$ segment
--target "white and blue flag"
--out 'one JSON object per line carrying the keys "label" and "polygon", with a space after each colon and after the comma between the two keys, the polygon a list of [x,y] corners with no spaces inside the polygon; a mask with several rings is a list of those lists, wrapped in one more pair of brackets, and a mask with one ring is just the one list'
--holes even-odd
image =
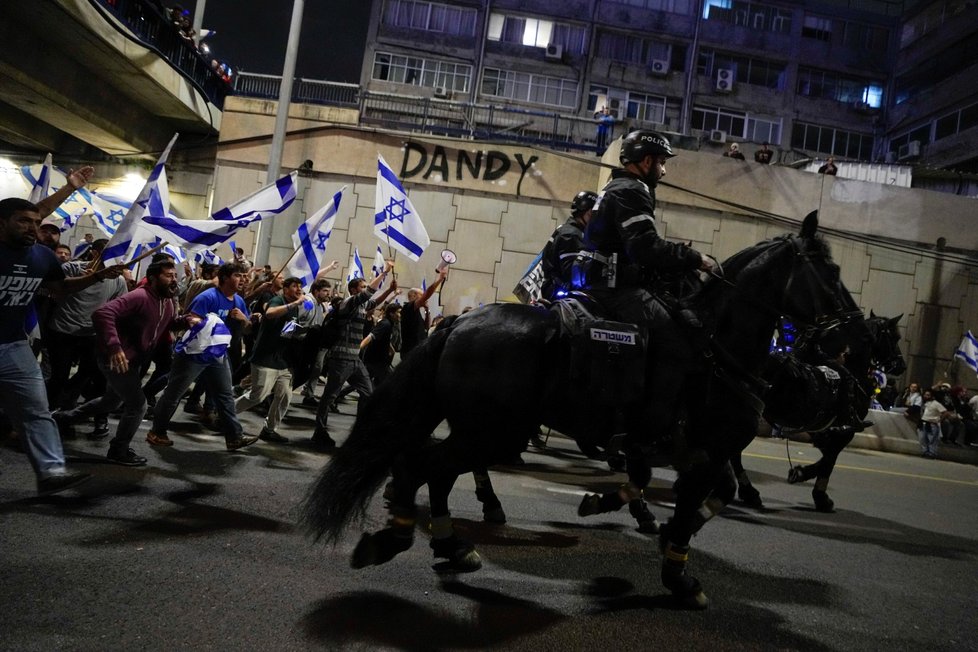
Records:
{"label": "white and blue flag", "polygon": [[33,181],[31,191],[28,200],[32,203],[36,204],[50,195],[49,190],[53,168],[52,159],[52,154],[48,153],[46,157],[39,173]]}
{"label": "white and blue flag", "polygon": [[355,248],[351,259],[349,271],[346,278],[348,282],[356,278],[365,279],[363,265],[358,252],[358,248]]}
{"label": "white and blue flag", "polygon": [[295,201],[297,172],[293,172],[232,205],[214,213],[211,220],[195,220],[178,218],[161,213],[152,212],[143,217],[141,228],[152,235],[192,253],[214,248],[228,241],[241,229],[264,218],[271,217],[282,212]]}
{"label": "white and blue flag", "polygon": [[969,329],[964,336],[958,348],[953,356],[960,359],[978,375],[978,341]]}
{"label": "white and blue flag", "polygon": [[194,258],[195,262],[222,265],[224,261],[214,252],[210,250],[205,250],[194,253]]}
{"label": "white and blue flag", "polygon": [[169,195],[165,171],[165,167],[170,151],[179,135],[175,134],[159,158],[144,186],[111,237],[102,255],[102,260],[108,265],[124,261],[128,258],[129,254],[139,243],[139,230],[143,218],[148,215],[167,215],[169,211]]}
{"label": "white and blue flag", "polygon": [[[380,276],[384,270],[386,265],[381,247],[378,245],[375,253],[375,257],[371,267],[372,273],[374,278]],[[382,287],[384,281],[382,281],[378,288]]]}
{"label": "white and blue flag", "polygon": [[94,208],[92,217],[98,229],[108,237],[112,238],[133,203],[110,193],[95,191],[90,194]]}
{"label": "white and blue flag", "polygon": [[288,269],[291,276],[301,279],[304,290],[308,291],[309,287],[315,279],[321,268],[325,257],[327,245],[333,227],[343,194],[347,186],[343,186],[339,191],[334,194],[330,202],[316,212],[312,216],[299,226],[297,230],[292,236],[293,247],[298,253],[288,262]]}
{"label": "white and blue flag", "polygon": [[213,313],[208,313],[205,318],[183,334],[174,345],[174,353],[189,357],[199,363],[207,363],[215,361],[224,356],[230,344],[232,337],[229,329],[219,316]]}
{"label": "white and blue flag", "polygon": [[376,191],[376,208],[374,229],[375,235],[390,246],[406,255],[414,261],[418,261],[424,250],[430,243],[430,239],[418,214],[393,171],[382,157],[378,153],[378,171]]}

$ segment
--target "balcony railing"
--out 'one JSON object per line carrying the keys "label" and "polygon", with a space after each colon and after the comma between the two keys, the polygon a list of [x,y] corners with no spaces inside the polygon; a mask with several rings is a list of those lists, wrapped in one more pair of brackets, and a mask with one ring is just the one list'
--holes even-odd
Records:
{"label": "balcony railing", "polygon": [[[293,83],[292,102],[351,107],[359,109],[359,124],[461,138],[534,144],[562,150],[597,152],[595,121],[586,118],[550,112],[433,98],[363,91],[357,85],[300,79]],[[281,82],[280,76],[239,72],[234,81],[234,94],[265,99],[277,99]]]}
{"label": "balcony railing", "polygon": [[228,85],[210,68],[210,59],[203,56],[194,45],[183,39],[168,17],[162,14],[157,5],[146,0],[98,0],[99,4],[110,12],[122,23],[148,48],[155,51],[195,84],[202,93],[218,108],[223,108],[223,101],[229,90]]}

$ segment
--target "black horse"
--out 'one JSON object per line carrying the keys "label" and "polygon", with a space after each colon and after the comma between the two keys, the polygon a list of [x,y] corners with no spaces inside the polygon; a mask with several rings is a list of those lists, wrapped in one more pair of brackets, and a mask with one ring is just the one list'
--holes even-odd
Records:
{"label": "black horse", "polygon": [[[477,568],[480,562],[472,546],[453,536],[447,498],[459,474],[500,463],[518,454],[541,423],[576,437],[613,420],[612,408],[594,409],[566,399],[568,344],[557,336],[557,321],[547,310],[516,304],[495,304],[469,313],[411,353],[362,408],[350,434],[311,490],[303,506],[303,523],[316,535],[335,542],[353,519],[364,516],[367,505],[389,474],[393,472],[389,527],[362,538],[351,560],[355,567],[386,562],[413,543],[416,491],[428,483],[432,518],[432,549],[460,569]],[[706,604],[698,583],[686,575],[683,549],[697,526],[694,515],[713,490],[730,457],[744,448],[743,433],[755,434],[760,411],[758,375],[768,354],[769,341],[778,319],[787,314],[799,326],[811,328],[844,311],[838,267],[831,261],[826,243],[816,236],[817,220],[813,214],[806,219],[800,235],[779,237],[753,246],[725,261],[723,278],[710,280],[693,302],[715,334],[703,360],[676,360],[673,353],[656,350],[654,337],[648,351],[647,386],[654,387],[688,371],[674,364],[697,364],[700,370],[696,384],[709,383],[709,409],[687,410],[681,445],[686,452],[682,486],[664,544],[663,582],[690,607]],[[452,433],[441,442],[430,439],[431,432],[446,418]]]}

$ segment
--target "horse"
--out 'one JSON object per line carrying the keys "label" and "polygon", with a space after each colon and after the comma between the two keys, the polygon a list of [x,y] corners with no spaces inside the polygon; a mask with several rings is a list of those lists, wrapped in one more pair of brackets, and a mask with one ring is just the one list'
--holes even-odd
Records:
{"label": "horse", "polygon": [[[586,436],[587,429],[614,420],[615,407],[588,410],[581,398],[568,399],[568,344],[557,336],[558,324],[550,311],[520,304],[491,304],[462,316],[446,330],[435,333],[403,361],[360,410],[350,434],[306,496],[301,513],[302,524],[318,538],[335,543],[352,521],[363,519],[369,502],[391,472],[393,476],[388,527],[361,537],[350,562],[355,567],[384,563],[413,544],[416,492],[427,482],[431,507],[432,550],[462,571],[476,568],[482,563],[472,545],[453,535],[447,498],[459,474],[500,463],[520,452],[541,423],[573,436]],[[724,263],[722,278],[709,279],[692,303],[715,326],[700,376],[712,384],[711,410],[687,411],[682,443],[689,452],[684,478],[664,545],[663,583],[687,606],[698,607],[706,601],[697,581],[685,573],[685,557],[680,552],[693,532],[688,522],[714,487],[719,471],[744,444],[733,435],[757,432],[757,375],[768,353],[769,340],[778,319],[787,314],[796,324],[816,328],[820,321],[842,313],[840,274],[817,230],[816,214],[806,217],[800,234],[773,238],[738,253]],[[649,345],[645,381],[652,387],[686,371],[669,365],[668,354]],[[731,427],[703,421],[702,414],[723,415],[724,410],[739,414]],[[429,435],[446,418],[451,432],[443,441],[433,441]]]}

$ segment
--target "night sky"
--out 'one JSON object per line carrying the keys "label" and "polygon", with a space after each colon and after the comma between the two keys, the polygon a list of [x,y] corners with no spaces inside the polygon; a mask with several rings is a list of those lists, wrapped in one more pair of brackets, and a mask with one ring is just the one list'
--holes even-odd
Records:
{"label": "night sky", "polygon": [[[289,0],[206,0],[203,28],[217,30],[216,34],[207,40],[215,57],[228,63],[236,70],[258,73],[281,75],[283,66],[293,3]],[[372,0],[306,0],[296,70],[297,76],[313,79],[355,83],[359,82],[362,59]],[[179,3],[193,13],[196,0],[184,0]],[[171,0],[163,0],[166,7],[177,3]]]}

